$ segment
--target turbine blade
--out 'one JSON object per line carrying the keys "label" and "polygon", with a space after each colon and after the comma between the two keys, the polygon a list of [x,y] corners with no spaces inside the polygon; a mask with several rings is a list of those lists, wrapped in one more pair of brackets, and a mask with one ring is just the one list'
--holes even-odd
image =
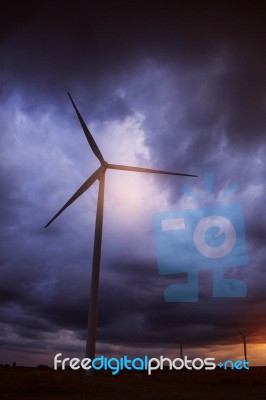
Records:
{"label": "turbine blade", "polygon": [[247,334],[246,333],[246,337],[257,332],[257,331],[261,329],[259,328],[257,329],[252,331]]}
{"label": "turbine blade", "polygon": [[99,177],[101,173],[102,169],[102,167],[100,167],[87,179],[75,193],[59,211],[45,226],[44,228],[47,228],[61,213],[88,189]]}
{"label": "turbine blade", "polygon": [[245,335],[240,331],[236,328],[234,328],[243,339]]}
{"label": "turbine blade", "polygon": [[122,165],[108,164],[108,168],[113,169],[130,171],[137,172],[152,173],[157,174],[161,174],[174,175],[183,176],[198,177],[195,175],[187,174],[183,173],[179,173],[175,172],[164,171],[153,169],[144,168],[127,166]]}
{"label": "turbine blade", "polygon": [[86,137],[91,148],[96,157],[98,158],[102,165],[105,161],[94,139],[88,128],[85,123],[74,102],[69,92],[68,91],[68,95],[76,112],[77,115]]}

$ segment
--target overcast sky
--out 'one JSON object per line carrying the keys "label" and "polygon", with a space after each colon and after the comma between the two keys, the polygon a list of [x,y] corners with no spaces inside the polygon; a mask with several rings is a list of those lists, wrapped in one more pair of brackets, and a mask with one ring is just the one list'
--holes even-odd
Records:
{"label": "overcast sky", "polygon": [[[176,355],[174,339],[182,340],[189,356],[242,357],[241,339],[233,327],[246,333],[260,329],[248,339],[250,360],[254,364],[265,364],[265,337],[266,277],[265,256],[266,222],[265,201],[266,97],[265,12],[255,0],[246,8],[243,2],[178,1],[175,7],[166,2],[158,6],[148,1],[139,6],[136,2],[94,1],[17,2],[9,0],[1,12],[0,37],[1,208],[0,299],[1,352],[0,363],[13,362],[26,365],[52,364],[54,354],[61,352],[68,356],[84,356],[98,181],[47,229],[42,228],[99,165],[87,142],[67,94],[71,93],[107,162],[196,174],[198,178],[168,177],[107,170],[101,273],[97,353],[107,355]],[[248,265],[225,268],[225,276],[242,280],[247,286],[247,298],[214,298],[212,294],[212,269],[200,272],[199,302],[164,302],[164,288],[181,280],[179,275],[159,275],[152,218],[156,213],[208,206],[204,178],[206,171],[214,174],[213,198],[216,205],[218,195],[236,182],[239,188],[227,201],[242,205],[249,259]],[[182,193],[185,184],[204,199],[199,204]]]}

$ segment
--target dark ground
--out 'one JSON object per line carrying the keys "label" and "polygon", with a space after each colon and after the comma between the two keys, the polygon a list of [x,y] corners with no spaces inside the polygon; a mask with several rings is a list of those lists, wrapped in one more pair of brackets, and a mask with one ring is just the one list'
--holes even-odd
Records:
{"label": "dark ground", "polygon": [[64,400],[75,399],[79,400],[96,399],[106,399],[119,400],[126,399],[181,400],[247,400],[266,400],[266,367],[253,367],[249,371],[223,370],[218,369],[213,371],[168,371],[154,372],[150,377],[146,373],[121,373],[116,376],[99,373],[93,377],[85,377],[78,371],[54,371],[53,369],[17,367],[1,367],[0,375],[1,400],[9,400],[24,399],[31,400],[35,399]]}

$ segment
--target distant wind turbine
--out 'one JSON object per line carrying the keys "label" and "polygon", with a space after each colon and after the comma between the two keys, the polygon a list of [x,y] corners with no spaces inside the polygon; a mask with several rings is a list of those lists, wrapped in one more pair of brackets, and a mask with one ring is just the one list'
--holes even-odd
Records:
{"label": "distant wind turbine", "polygon": [[178,341],[177,341],[175,342],[179,345],[180,353],[180,357],[183,361],[184,358],[183,353],[183,343]]}
{"label": "distant wind turbine", "polygon": [[183,359],[184,359],[183,352],[183,343],[178,340],[174,339],[172,339],[174,343],[178,345],[179,346],[180,354],[180,358]]}
{"label": "distant wind turbine", "polygon": [[241,331],[236,328],[235,329],[241,337],[243,341],[244,353],[244,360],[247,361],[247,348],[246,337],[258,331],[258,329],[247,334],[243,334]]}
{"label": "distant wind turbine", "polygon": [[69,92],[68,94],[70,99],[75,110],[87,140],[93,152],[100,162],[100,166],[81,186],[59,211],[45,226],[46,229],[62,212],[76,200],[98,179],[99,181],[99,186],[96,217],[93,254],[90,297],[89,310],[88,330],[86,346],[86,357],[93,359],[95,358],[96,337],[98,306],[99,278],[100,269],[101,249],[102,237],[103,215],[105,176],[106,169],[109,169],[147,173],[184,176],[196,177],[197,176],[183,173],[171,172],[152,169],[128,166],[111,164],[106,162],[94,139],[77,108]]}

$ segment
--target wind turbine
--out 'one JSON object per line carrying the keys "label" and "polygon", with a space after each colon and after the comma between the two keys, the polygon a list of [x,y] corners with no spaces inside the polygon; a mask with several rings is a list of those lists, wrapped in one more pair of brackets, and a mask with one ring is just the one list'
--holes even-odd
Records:
{"label": "wind turbine", "polygon": [[183,361],[184,360],[183,351],[183,343],[179,341],[177,341],[175,342],[179,345],[180,353],[180,357]]}
{"label": "wind turbine", "polygon": [[104,198],[105,178],[106,169],[120,170],[147,173],[184,176],[197,177],[195,175],[144,168],[112,164],[106,162],[93,137],[85,123],[72,98],[68,91],[68,95],[75,110],[87,140],[93,152],[100,162],[100,167],[88,178],[50,221],[45,225],[45,229],[68,207],[76,200],[98,179],[99,181],[99,186],[97,206],[95,228],[91,282],[90,299],[89,308],[88,329],[86,345],[86,357],[90,358],[91,360],[95,358],[96,337],[98,306],[99,278],[101,253],[102,235]]}
{"label": "wind turbine", "polygon": [[174,339],[173,340],[174,343],[179,345],[180,354],[180,358],[183,360],[184,359],[183,350],[183,343],[178,340]]}
{"label": "wind turbine", "polygon": [[244,359],[247,363],[247,348],[246,337],[258,331],[258,329],[247,334],[246,335],[241,332],[241,331],[236,328],[235,329],[242,338],[243,342],[244,350]]}

